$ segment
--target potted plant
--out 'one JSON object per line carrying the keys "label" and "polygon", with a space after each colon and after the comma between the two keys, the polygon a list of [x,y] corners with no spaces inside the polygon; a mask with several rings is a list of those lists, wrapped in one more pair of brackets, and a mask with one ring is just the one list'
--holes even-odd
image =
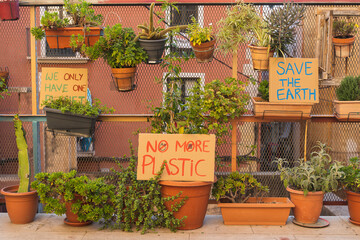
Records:
{"label": "potted plant", "polygon": [[269,66],[269,58],[273,56],[274,52],[270,47],[271,42],[271,38],[269,34],[268,35],[268,30],[265,22],[261,19],[258,23],[258,24],[253,25],[251,32],[252,32],[252,39],[251,44],[249,44],[252,60],[254,70],[268,70]]}
{"label": "potted plant", "polygon": [[19,18],[19,1],[17,0],[4,0],[0,2],[0,20],[3,21],[11,21],[18,20]]}
{"label": "potted plant", "polygon": [[271,38],[270,50],[271,48],[277,57],[293,57],[288,48],[296,42],[296,27],[301,25],[303,19],[305,15],[305,6],[291,2],[283,3],[283,6],[278,8],[274,8],[269,15],[265,15],[264,19],[267,25],[267,31]]}
{"label": "potted plant", "polygon": [[[167,34],[172,31],[186,29],[188,25],[182,25],[169,27],[165,29],[160,27],[155,27],[154,24],[153,14],[155,3],[150,4],[149,19],[149,24],[145,23],[142,25],[138,25],[137,27],[142,30],[138,35],[135,40],[140,42],[140,46],[147,52],[148,56],[147,63],[150,64],[157,64],[161,62],[161,58],[165,48],[165,44],[167,40]],[[177,8],[173,4],[169,3],[164,3],[162,9],[166,9],[168,6]]]}
{"label": "potted plant", "polygon": [[189,36],[190,43],[193,49],[196,58],[198,63],[207,62],[211,62],[213,58],[213,55],[215,47],[215,38],[213,34],[213,30],[211,25],[208,27],[200,27],[198,22],[197,22],[195,17],[191,18],[192,23],[188,25],[187,30],[187,32]]}
{"label": "potted plant", "polygon": [[334,105],[335,115],[338,120],[360,120],[360,76],[346,76],[341,82],[339,88],[336,89],[336,93],[337,99],[333,101]]}
{"label": "potted plant", "polygon": [[114,26],[105,28],[104,32],[104,36],[101,36],[98,42],[92,47],[88,47],[86,50],[86,55],[88,55],[90,59],[95,60],[101,57],[111,66],[113,76],[117,82],[117,87],[119,91],[126,91],[133,90],[134,86],[134,81],[136,70],[136,66],[147,59],[147,54],[139,45],[139,43],[134,41],[136,36],[132,28],[123,28],[121,24],[115,24]]}
{"label": "potted plant", "polygon": [[332,160],[331,156],[327,153],[328,147],[320,142],[317,142],[317,146],[312,147],[318,150],[311,153],[309,160],[300,159],[295,162],[294,167],[289,167],[289,163],[283,159],[278,159],[274,161],[276,162],[280,173],[280,177],[290,195],[291,201],[295,204],[295,208],[293,210],[296,223],[305,224],[313,224],[317,222],[321,212],[323,204],[323,199],[324,193],[338,190],[340,181],[344,174],[341,170],[341,164]]}
{"label": "potted plant", "polygon": [[28,146],[26,140],[25,132],[23,129],[22,123],[18,115],[15,115],[13,120],[15,129],[16,142],[18,150],[18,159],[19,163],[18,172],[18,176],[20,180],[20,184],[17,186],[11,186],[1,189],[1,192],[5,197],[6,206],[11,222],[17,224],[24,224],[32,222],[34,220],[37,210],[38,201],[37,192],[31,189],[30,188],[30,166],[28,154]]}
{"label": "potted plant", "polygon": [[219,201],[218,206],[221,210],[225,225],[285,225],[289,215],[291,207],[295,205],[287,198],[265,197],[263,196],[270,191],[267,186],[264,186],[260,183],[250,174],[241,174],[238,172],[232,172],[229,176],[220,178],[214,185],[212,191],[212,195]]}
{"label": "potted plant", "polygon": [[349,160],[350,164],[341,168],[341,172],[342,170],[344,172],[344,176],[341,182],[345,190],[347,197],[348,207],[350,216],[349,221],[359,226],[360,222],[360,187],[359,189],[360,183],[360,166],[359,168],[360,161],[358,157],[354,157]]}
{"label": "potted plant", "polygon": [[113,197],[114,193],[114,186],[105,182],[102,178],[91,180],[86,176],[76,176],[77,172],[73,170],[68,173],[59,172],[51,173],[39,173],[35,175],[35,181],[30,185],[39,193],[40,202],[44,204],[44,211],[47,213],[54,213],[58,215],[66,214],[66,218],[64,219],[64,223],[71,226],[83,226],[104,218],[107,219],[111,217],[114,213],[114,209],[110,201]]}
{"label": "potted plant", "polygon": [[90,4],[84,0],[82,0],[78,3],[72,3],[68,0],[64,0],[64,7],[70,18],[60,18],[57,12],[52,13],[45,11],[44,15],[41,19],[41,27],[36,27],[31,29],[31,33],[38,40],[42,39],[45,35],[48,44],[50,48],[77,48],[82,45],[91,46],[97,41],[102,33],[102,29],[101,26],[103,19],[102,15],[96,15]]}
{"label": "potted plant", "polygon": [[306,119],[310,118],[311,110],[314,103],[295,103],[269,102],[269,80],[262,80],[259,85],[258,89],[259,93],[259,97],[252,97],[251,99],[253,103],[253,108],[254,116],[260,118],[285,119]]}
{"label": "potted plant", "polygon": [[46,113],[47,123],[47,127],[51,130],[56,130],[65,131],[66,134],[73,135],[89,137],[93,135],[95,127],[96,120],[100,112],[105,113],[114,112],[113,108],[110,109],[105,106],[101,106],[101,102],[95,98],[92,104],[88,101],[84,104],[80,102],[76,101],[72,101],[68,98],[64,97],[60,97],[56,99],[50,99],[43,102],[44,109]]}
{"label": "potted plant", "polygon": [[332,42],[334,46],[335,52],[335,56],[341,58],[350,57],[351,52],[355,39],[356,29],[358,26],[356,23],[338,19],[339,18],[335,18],[333,22],[333,35]]}

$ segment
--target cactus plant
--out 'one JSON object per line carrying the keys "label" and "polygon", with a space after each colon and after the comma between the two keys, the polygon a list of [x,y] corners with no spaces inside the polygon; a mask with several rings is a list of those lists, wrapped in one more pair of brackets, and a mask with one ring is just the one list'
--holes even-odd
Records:
{"label": "cactus plant", "polygon": [[20,120],[18,115],[15,115],[13,120],[15,129],[16,140],[18,151],[19,168],[18,169],[18,176],[20,180],[19,188],[18,189],[18,193],[28,192],[30,189],[30,166],[28,156],[28,147],[25,136],[26,136],[26,132],[23,128],[21,120]]}
{"label": "cactus plant", "polygon": [[188,25],[180,25],[174,26],[164,29],[160,27],[154,27],[153,13],[154,9],[155,3],[152,3],[150,7],[149,26],[146,22],[142,25],[138,25],[137,27],[142,30],[135,39],[136,42],[139,38],[141,39],[154,40],[161,39],[165,39],[168,32],[175,30],[181,30],[186,29]]}

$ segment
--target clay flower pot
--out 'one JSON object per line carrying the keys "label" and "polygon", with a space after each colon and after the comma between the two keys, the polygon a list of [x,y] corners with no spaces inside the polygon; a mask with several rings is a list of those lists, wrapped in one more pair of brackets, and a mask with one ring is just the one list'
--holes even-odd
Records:
{"label": "clay flower pot", "polygon": [[118,91],[130,91],[134,89],[134,82],[136,70],[136,67],[132,67],[128,68],[112,68],[112,75],[116,83]]}
{"label": "clay flower pot", "polygon": [[350,216],[349,221],[357,225],[360,225],[360,194],[350,191],[346,191],[347,199],[348,203],[348,207]]}
{"label": "clay flower pot", "polygon": [[290,193],[290,198],[293,203],[294,203],[295,207],[293,208],[294,216],[297,221],[301,223],[305,223],[312,224],[317,222],[320,215],[322,209],[323,203],[324,192],[320,191],[314,192],[309,192],[305,197],[303,191],[294,190],[288,187],[287,188],[286,190]]}
{"label": "clay flower pot", "polygon": [[182,195],[174,201],[169,201],[165,203],[166,207],[170,210],[172,205],[176,202],[180,202],[182,198],[188,197],[183,206],[179,210],[179,211],[174,213],[174,216],[179,219],[185,216],[188,216],[184,221],[184,226],[177,229],[190,230],[199,228],[203,225],[203,221],[206,213],[212,182],[185,182],[165,181],[161,181],[158,183],[162,186],[161,191],[162,197],[169,197],[177,195],[182,190]]}
{"label": "clay flower pot", "polygon": [[334,46],[335,52],[335,56],[341,58],[350,57],[352,49],[354,44],[355,38],[353,35],[352,37],[348,38],[343,38],[333,37],[332,40]]}
{"label": "clay flower pot", "polygon": [[36,191],[32,191],[24,193],[17,193],[17,191],[19,186],[10,186],[2,189],[1,188],[1,192],[5,197],[6,206],[11,222],[15,224],[24,224],[32,222],[34,219],[37,211],[38,203],[38,197]]}
{"label": "clay flower pot", "polygon": [[190,41],[190,43],[193,49],[197,62],[202,63],[207,62],[211,62],[213,58],[213,55],[215,48],[214,49],[215,43],[215,38],[211,38],[213,39],[210,41],[199,44],[194,45],[193,42]]}
{"label": "clay flower pot", "polygon": [[84,226],[88,225],[92,223],[92,221],[82,222],[78,220],[78,215],[73,213],[71,210],[72,204],[75,203],[79,200],[81,200],[81,196],[77,194],[75,194],[75,196],[73,200],[68,202],[65,202],[66,212],[66,218],[64,219],[64,223],[70,226]]}
{"label": "clay flower pot", "polygon": [[269,47],[260,47],[252,45],[249,45],[250,50],[252,59],[253,65],[254,70],[268,70],[269,66],[269,58],[272,57],[273,57],[274,53],[273,51],[269,51]]}

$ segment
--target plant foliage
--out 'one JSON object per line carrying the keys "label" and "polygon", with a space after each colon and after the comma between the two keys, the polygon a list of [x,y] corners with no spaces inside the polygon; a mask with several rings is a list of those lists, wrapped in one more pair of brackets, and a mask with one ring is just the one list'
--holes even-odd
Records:
{"label": "plant foliage", "polygon": [[344,176],[342,180],[341,181],[342,184],[346,190],[358,193],[360,193],[360,161],[358,157],[354,157],[349,159],[350,163],[350,164],[341,168],[340,170],[344,172]]}
{"label": "plant foliage", "polygon": [[360,100],[360,76],[354,77],[356,76],[346,76],[341,82],[340,86],[336,90],[336,95],[338,100],[343,101],[355,101]]}
{"label": "plant foliage", "polygon": [[113,68],[134,67],[147,59],[147,55],[145,51],[139,46],[139,43],[134,41],[136,36],[132,28],[123,28],[121,24],[116,24],[110,28],[109,26],[104,29],[104,36],[100,37],[99,41],[97,41],[93,47],[88,47],[86,50],[86,54],[91,60],[95,60],[101,57]]}
{"label": "plant foliage", "polygon": [[247,173],[245,174],[241,174],[238,172],[232,172],[229,176],[225,177],[220,177],[214,185],[212,190],[212,194],[216,199],[217,201],[221,200],[221,202],[226,202],[230,201],[232,203],[243,203],[247,201],[251,197],[260,198],[256,201],[261,202],[262,197],[269,192],[268,186],[264,186],[259,182],[251,175]]}
{"label": "plant foliage", "polygon": [[9,95],[7,86],[6,81],[6,79],[2,77],[0,77],[0,99],[4,99],[4,95]]}
{"label": "plant foliage", "polygon": [[269,81],[267,80],[262,80],[259,85],[259,86],[258,90],[261,98],[266,101],[269,101]]}
{"label": "plant foliage", "polygon": [[332,161],[331,157],[326,151],[330,148],[321,142],[317,142],[317,146],[312,147],[318,150],[313,152],[312,152],[308,161],[301,159],[297,160],[294,167],[291,168],[286,165],[290,164],[285,160],[280,158],[274,161],[278,164],[278,169],[280,172],[280,177],[283,182],[285,187],[290,187],[291,189],[303,191],[305,196],[306,196],[308,192],[314,192],[318,191],[329,192],[338,190],[339,186],[339,181],[343,176],[344,174],[341,170],[342,165],[336,161]]}
{"label": "plant foliage", "polygon": [[356,23],[338,19],[339,18],[335,18],[333,22],[333,36],[337,38],[348,38],[352,37],[356,34],[358,26]]}
{"label": "plant foliage", "polygon": [[212,25],[208,26],[210,27],[201,27],[194,16],[193,15],[191,19],[192,23],[189,24],[187,28],[187,32],[189,36],[189,40],[193,43],[193,45],[204,43],[212,40],[212,34],[213,32]]}
{"label": "plant foliage", "polygon": [[42,105],[49,108],[61,110],[63,113],[67,112],[75,114],[83,115],[88,116],[97,116],[101,113],[99,112],[106,113],[113,113],[114,109],[113,108],[109,108],[104,105],[101,105],[101,104],[100,100],[96,99],[94,99],[92,103],[91,103],[87,101],[84,104],[78,101],[73,101],[68,98],[62,96],[56,99],[50,99],[43,102]]}

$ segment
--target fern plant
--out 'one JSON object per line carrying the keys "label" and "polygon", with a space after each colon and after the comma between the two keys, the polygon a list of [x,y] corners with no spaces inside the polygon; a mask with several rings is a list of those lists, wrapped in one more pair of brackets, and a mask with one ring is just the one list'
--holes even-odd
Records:
{"label": "fern plant", "polygon": [[354,77],[356,76],[346,76],[341,82],[340,86],[336,90],[336,95],[338,100],[341,101],[355,101],[360,100],[360,76]]}
{"label": "fern plant", "polygon": [[318,191],[329,192],[338,190],[340,183],[340,179],[344,176],[344,172],[341,170],[342,166],[339,162],[333,161],[331,157],[326,151],[331,148],[318,141],[316,146],[312,147],[318,151],[312,152],[308,161],[300,159],[295,162],[295,166],[291,168],[286,160],[280,158],[274,161],[277,165],[280,172],[280,177],[283,182],[285,187],[290,187],[291,189],[303,191],[305,196],[306,196],[308,192],[314,192]]}

